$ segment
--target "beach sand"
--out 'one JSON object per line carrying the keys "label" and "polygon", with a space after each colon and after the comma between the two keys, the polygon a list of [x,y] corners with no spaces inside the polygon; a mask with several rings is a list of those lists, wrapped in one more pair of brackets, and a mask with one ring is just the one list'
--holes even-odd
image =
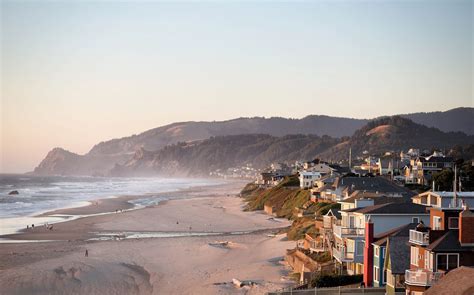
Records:
{"label": "beach sand", "polygon": [[[236,195],[242,186],[242,182],[178,192],[192,197],[163,202],[159,205],[142,209],[89,217],[56,224],[51,232],[43,227],[8,236],[20,240],[56,240],[52,242],[18,243],[0,243],[0,294],[260,294],[288,286],[292,282],[287,280],[288,270],[281,262],[286,249],[294,247],[294,242],[287,241],[284,234],[272,238],[269,234],[289,225],[287,220],[274,220],[260,212],[242,212],[243,202]],[[123,232],[172,233],[200,234],[209,233],[221,233],[217,235],[89,241],[97,233],[102,234]],[[93,214],[114,211],[117,207],[128,209],[127,197],[102,200],[97,205],[57,211],[53,214]],[[238,288],[231,283],[233,278],[256,281],[257,286]],[[219,244],[221,240],[229,243]],[[86,248],[89,256],[85,257]]]}

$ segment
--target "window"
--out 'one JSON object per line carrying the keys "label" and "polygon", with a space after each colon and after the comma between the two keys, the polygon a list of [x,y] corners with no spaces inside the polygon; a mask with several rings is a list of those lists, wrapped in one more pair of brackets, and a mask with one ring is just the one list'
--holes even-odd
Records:
{"label": "window", "polygon": [[379,267],[375,266],[374,267],[374,280],[375,282],[379,282]]}
{"label": "window", "polygon": [[386,277],[387,282],[386,282],[388,286],[394,287],[395,285],[395,279],[392,275],[390,270],[387,270],[387,279]]}
{"label": "window", "polygon": [[379,257],[380,254],[379,251],[380,253],[379,249],[380,249],[377,245],[375,248],[374,246],[375,257]]}
{"label": "window", "polygon": [[363,255],[364,247],[364,241],[357,241],[356,250],[356,254],[357,256],[361,256]]}
{"label": "window", "polygon": [[412,219],[412,223],[419,223],[419,217],[413,217]]}
{"label": "window", "polygon": [[436,255],[437,259],[437,270],[451,270],[458,267],[459,265],[459,254],[438,254]]}
{"label": "window", "polygon": [[441,217],[435,216],[433,218],[433,229],[436,230],[441,230]]}
{"label": "window", "polygon": [[451,229],[458,229],[459,227],[459,218],[457,217],[450,217],[448,220],[448,228]]}
{"label": "window", "polygon": [[429,267],[430,265],[429,261],[430,257],[430,252],[429,252],[425,250],[424,253],[424,268],[428,270],[429,269],[431,268]]}
{"label": "window", "polygon": [[413,247],[412,245],[411,250],[410,261],[411,265],[415,265],[418,266],[418,259],[419,249],[417,247]]}
{"label": "window", "polygon": [[434,267],[434,253],[430,253],[430,259],[429,270],[433,271]]}

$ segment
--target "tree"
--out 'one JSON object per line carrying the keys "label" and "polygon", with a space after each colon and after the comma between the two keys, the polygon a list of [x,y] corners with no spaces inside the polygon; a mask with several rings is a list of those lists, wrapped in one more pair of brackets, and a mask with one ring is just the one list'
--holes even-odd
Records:
{"label": "tree", "polygon": [[446,169],[441,171],[434,174],[433,175],[432,179],[435,183],[435,190],[444,191],[452,191],[453,187],[454,173],[451,169]]}

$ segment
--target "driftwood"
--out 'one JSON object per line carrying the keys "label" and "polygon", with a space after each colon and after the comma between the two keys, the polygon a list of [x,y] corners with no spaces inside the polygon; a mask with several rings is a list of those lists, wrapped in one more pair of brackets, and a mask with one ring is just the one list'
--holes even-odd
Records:
{"label": "driftwood", "polygon": [[257,283],[252,281],[241,281],[233,277],[232,282],[236,287],[240,288],[246,286],[248,286],[253,287],[253,286],[257,285]]}

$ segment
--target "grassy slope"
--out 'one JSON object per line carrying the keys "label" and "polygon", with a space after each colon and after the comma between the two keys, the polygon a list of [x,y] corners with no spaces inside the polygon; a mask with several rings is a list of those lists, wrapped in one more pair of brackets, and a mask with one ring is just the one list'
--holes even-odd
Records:
{"label": "grassy slope", "polygon": [[[294,220],[288,232],[288,238],[292,240],[297,240],[303,238],[306,233],[317,233],[314,223],[314,215],[298,218],[293,214],[295,208],[300,208],[310,200],[310,191],[299,189],[299,182],[297,176],[291,176],[282,181],[280,184],[272,188],[264,189],[252,183],[249,184],[242,190],[241,195],[247,202],[247,206],[246,210],[252,211],[257,210],[263,210],[265,204],[270,204],[276,208],[275,212],[277,217],[282,217]],[[311,213],[315,213],[319,216],[326,214],[330,208],[340,208],[340,204],[313,203],[304,211]]]}

